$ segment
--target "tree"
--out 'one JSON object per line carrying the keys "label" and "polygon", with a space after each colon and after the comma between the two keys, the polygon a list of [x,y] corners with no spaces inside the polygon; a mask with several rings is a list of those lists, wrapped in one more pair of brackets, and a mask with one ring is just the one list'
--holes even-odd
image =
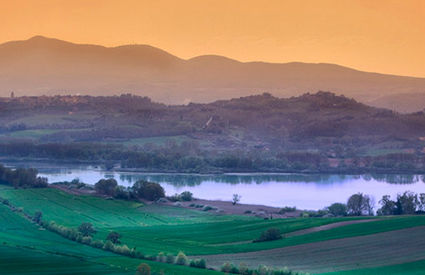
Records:
{"label": "tree", "polygon": [[111,178],[109,179],[102,179],[98,181],[95,185],[95,189],[97,193],[106,195],[111,196],[115,196],[117,187],[118,185],[116,180]]}
{"label": "tree", "polygon": [[418,199],[418,205],[419,211],[423,211],[421,212],[425,211],[425,193],[420,193]]}
{"label": "tree", "polygon": [[163,188],[158,183],[150,182],[142,180],[138,180],[131,188],[132,195],[138,198],[148,199],[146,200],[154,201],[160,198],[165,197],[165,192]]}
{"label": "tree", "polygon": [[109,233],[106,239],[107,240],[111,241],[114,244],[119,244],[121,243],[119,239],[120,237],[121,239],[121,235],[118,233],[114,231]]}
{"label": "tree", "polygon": [[150,275],[151,273],[151,269],[149,265],[145,263],[143,263],[139,265],[136,272],[136,275]]}
{"label": "tree", "polygon": [[330,214],[331,214],[334,216],[346,216],[347,214],[347,208],[346,204],[340,203],[334,203],[327,207],[327,208]]}
{"label": "tree", "polygon": [[377,212],[378,215],[393,215],[395,214],[397,209],[396,204],[397,203],[391,200],[389,195],[384,195],[380,201],[379,200],[379,205],[380,203],[381,207]]}
{"label": "tree", "polygon": [[241,197],[241,196],[237,194],[233,194],[232,203],[234,205],[235,205],[240,201]]}
{"label": "tree", "polygon": [[371,197],[367,195],[365,195],[361,193],[358,193],[353,195],[348,199],[347,206],[347,213],[350,215],[354,216],[369,215],[373,215],[373,201]]}
{"label": "tree", "polygon": [[396,209],[397,214],[414,214],[419,204],[419,200],[418,199],[417,194],[414,193],[409,191],[407,191],[402,194],[398,194],[397,196],[397,200],[396,204],[397,210]]}
{"label": "tree", "polygon": [[78,227],[78,231],[84,236],[93,236],[97,231],[94,229],[92,224],[87,222],[84,223],[83,223]]}
{"label": "tree", "polygon": [[34,212],[33,221],[37,223],[37,224],[41,224],[40,223],[42,219],[42,213],[41,211],[36,211],[35,214]]}
{"label": "tree", "polygon": [[37,177],[38,171],[32,168],[24,169],[26,168],[18,168],[14,170],[0,166],[0,184],[5,184],[14,186],[16,188],[42,188],[47,187],[48,183],[47,178],[41,177]]}

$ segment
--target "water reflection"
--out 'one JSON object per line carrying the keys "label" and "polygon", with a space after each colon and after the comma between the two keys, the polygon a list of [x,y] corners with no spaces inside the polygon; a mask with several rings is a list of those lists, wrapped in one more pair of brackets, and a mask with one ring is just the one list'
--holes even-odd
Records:
{"label": "water reflection", "polygon": [[142,179],[160,183],[168,195],[188,190],[193,193],[195,197],[206,199],[231,200],[233,194],[237,193],[242,196],[241,203],[261,204],[280,207],[285,205],[308,209],[320,209],[334,202],[346,202],[349,196],[355,193],[361,192],[373,196],[376,203],[385,195],[390,195],[394,198],[399,193],[406,191],[412,191],[416,193],[425,193],[424,175],[381,174],[361,175],[298,174],[235,174],[213,175],[152,173],[120,172],[105,171],[95,166],[77,166],[73,165],[61,166],[32,163],[8,164],[17,167],[33,167],[38,168],[42,176],[46,176],[50,182],[70,181],[78,177],[82,182],[93,184],[102,178],[115,178],[120,185],[130,186],[138,180]]}

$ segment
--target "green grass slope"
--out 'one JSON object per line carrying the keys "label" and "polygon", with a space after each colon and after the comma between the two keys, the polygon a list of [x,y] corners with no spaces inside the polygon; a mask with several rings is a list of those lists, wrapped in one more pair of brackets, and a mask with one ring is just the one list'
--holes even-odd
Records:
{"label": "green grass slope", "polygon": [[189,274],[218,274],[218,272],[191,268],[135,259],[118,255],[68,240],[52,232],[44,230],[40,228],[23,217],[17,212],[13,212],[5,206],[0,204],[0,274],[53,274],[57,275],[74,274],[134,274],[136,268],[139,264],[144,262],[149,264],[153,271],[160,272],[161,270],[168,274],[182,275]]}
{"label": "green grass slope", "polygon": [[[351,224],[326,230],[287,237],[273,242],[252,243],[263,231],[271,227],[276,227],[286,233],[327,224],[354,219],[349,217],[343,218],[303,218],[266,220],[252,217],[232,216],[154,204],[146,205],[136,202],[116,200],[107,200],[97,197],[72,195],[53,188],[16,190],[10,187],[0,186],[0,197],[8,199],[17,207],[22,207],[25,212],[32,213],[39,210],[43,211],[43,219],[62,225],[75,228],[83,222],[91,222],[98,231],[93,238],[103,240],[110,231],[116,231],[122,234],[121,242],[148,255],[155,255],[160,252],[177,254],[180,250],[191,256],[202,255],[210,266],[219,267],[223,262],[230,261],[235,263],[244,262],[255,268],[259,263],[275,267],[287,266],[294,270],[316,273],[331,272],[346,274],[386,274],[403,274],[401,273],[384,273],[393,265],[396,271],[405,268],[414,274],[425,258],[425,216],[413,216],[381,217],[366,223]],[[99,268],[120,268],[132,270],[142,261],[117,255],[69,241],[53,233],[41,230],[18,215],[7,209],[0,213],[1,223],[0,240],[5,240],[3,246],[35,251],[40,254],[74,258],[65,260],[83,260],[95,270]],[[179,274],[188,268],[152,262],[149,264],[157,270],[165,269],[171,272],[165,274]],[[206,270],[190,269],[190,274],[197,272],[207,272]],[[363,271],[368,273],[354,273]]]}
{"label": "green grass slope", "polygon": [[121,241],[131,247],[139,247],[144,254],[155,255],[160,252],[176,254],[180,251],[184,251],[187,255],[198,255],[243,252],[272,248],[281,244],[280,242],[252,243],[263,231],[271,227],[277,227],[284,233],[341,221],[353,218],[282,219],[266,220],[258,218],[240,216],[220,215],[212,213],[160,205],[153,205],[145,206],[141,203],[117,200],[108,200],[91,196],[75,196],[53,188],[17,190],[7,187],[0,187],[0,196],[9,200],[29,213],[33,213],[39,210],[43,212],[43,218],[48,221],[54,221],[58,224],[70,227],[77,227],[83,222],[91,222],[98,231],[94,239],[104,239],[110,231],[117,231],[123,236]]}

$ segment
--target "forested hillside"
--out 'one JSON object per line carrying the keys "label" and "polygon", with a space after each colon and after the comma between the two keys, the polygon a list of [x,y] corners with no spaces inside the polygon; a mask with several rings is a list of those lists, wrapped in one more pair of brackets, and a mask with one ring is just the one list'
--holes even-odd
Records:
{"label": "forested hillside", "polygon": [[[338,166],[344,158],[343,165],[352,165],[354,157],[371,157],[388,159],[388,155],[398,163],[400,159],[413,158],[415,163],[422,157],[425,142],[425,115],[421,112],[410,114],[401,114],[388,110],[371,107],[345,97],[326,92],[320,92],[286,99],[273,97],[269,94],[256,95],[229,100],[222,100],[207,104],[168,105],[152,102],[149,98],[134,96],[129,94],[109,97],[70,96],[2,98],[0,102],[1,141],[4,145],[2,149],[4,155],[15,154],[42,156],[53,150],[67,158],[73,158],[72,154],[57,149],[82,147],[86,144],[98,144],[87,146],[86,150],[114,151],[147,152],[167,158],[171,155],[200,157],[202,152],[210,156],[228,154],[235,156],[251,154],[259,157],[283,154],[289,162],[302,162],[305,157],[316,163],[326,163],[331,166]],[[115,155],[107,158],[119,159],[123,156]],[[384,161],[384,166],[393,165],[389,161]],[[359,162],[363,165],[367,160],[363,159]],[[106,154],[97,152],[101,157]],[[75,156],[76,160],[82,156]],[[27,146],[17,145],[23,143]]]}

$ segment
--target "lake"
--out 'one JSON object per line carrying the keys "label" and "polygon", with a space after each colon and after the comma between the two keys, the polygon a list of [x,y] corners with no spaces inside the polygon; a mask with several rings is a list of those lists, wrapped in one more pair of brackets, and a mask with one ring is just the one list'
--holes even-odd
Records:
{"label": "lake", "polygon": [[317,174],[286,174],[240,173],[216,175],[182,174],[156,173],[121,172],[105,171],[95,166],[61,165],[29,162],[6,162],[6,165],[14,167],[33,167],[38,169],[41,176],[48,178],[49,182],[70,181],[76,178],[85,183],[93,184],[102,178],[115,178],[120,185],[129,186],[141,179],[157,182],[163,186],[167,195],[189,191],[193,193],[195,197],[203,199],[231,201],[233,193],[241,195],[241,203],[254,204],[260,204],[277,207],[290,206],[295,206],[300,209],[321,209],[335,202],[346,202],[349,196],[355,193],[361,192],[372,196],[375,200],[375,206],[383,195],[390,195],[394,199],[399,192],[412,191],[418,193],[425,193],[424,175],[339,175]]}

